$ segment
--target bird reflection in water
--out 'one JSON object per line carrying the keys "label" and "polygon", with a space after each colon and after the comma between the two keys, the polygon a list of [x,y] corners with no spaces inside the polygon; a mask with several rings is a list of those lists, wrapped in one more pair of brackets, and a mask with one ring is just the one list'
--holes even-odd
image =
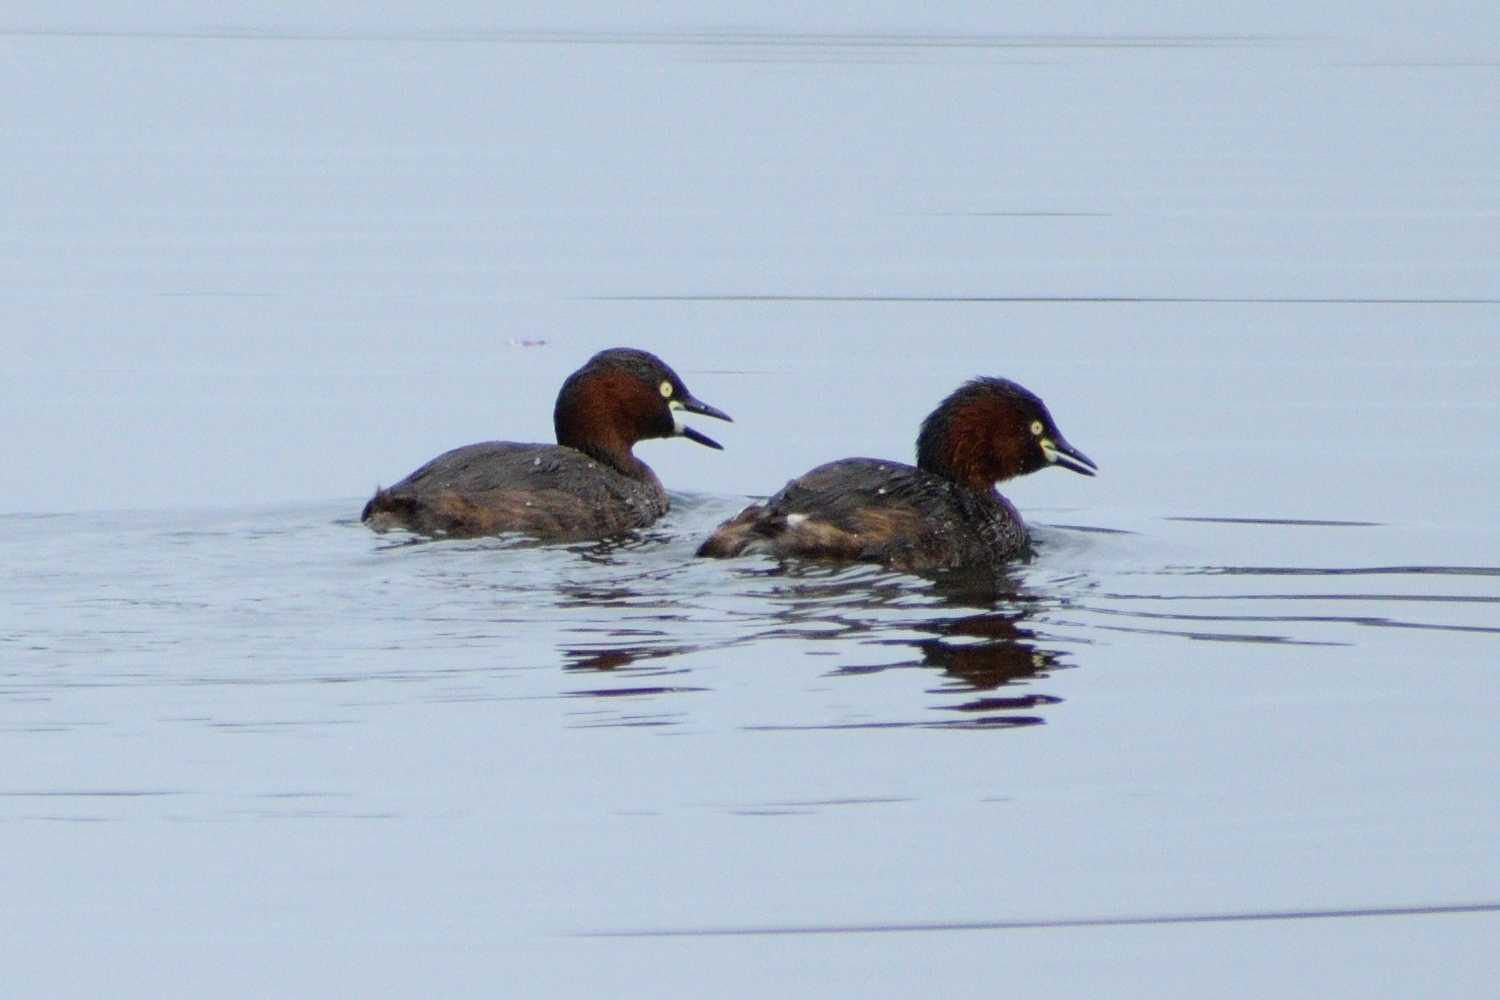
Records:
{"label": "bird reflection in water", "polygon": [[[1045,595],[1023,586],[1008,570],[979,576],[946,574],[924,582],[905,576],[856,570],[826,577],[792,574],[780,594],[782,627],[777,634],[843,642],[853,651],[871,646],[914,648],[919,657],[875,664],[846,663],[830,672],[832,676],[851,677],[897,670],[940,670],[942,682],[926,689],[928,694],[957,696],[958,700],[927,707],[963,716],[924,720],[844,724],[832,728],[861,728],[915,726],[945,728],[1015,728],[1039,725],[1045,721],[1037,710],[1062,702],[1060,697],[1024,688],[1067,666],[1062,652],[1039,645],[1033,620],[1050,602]],[[927,597],[921,618],[912,618],[913,599]],[[942,616],[936,612],[965,608],[978,613]]]}
{"label": "bird reflection in water", "polygon": [[608,684],[592,683],[586,687],[568,689],[562,692],[563,697],[589,700],[590,707],[573,713],[576,726],[584,728],[670,726],[686,721],[686,712],[672,709],[676,701],[664,703],[657,700],[663,696],[707,691],[704,687],[671,682],[691,672],[687,669],[640,662],[670,657],[688,651],[686,647],[637,645],[629,646],[563,648],[564,670],[570,675],[588,674]]}
{"label": "bird reflection in water", "polygon": [[[1062,652],[1044,647],[1035,626],[1039,613],[1056,602],[1008,577],[987,577],[979,589],[972,579],[926,579],[865,567],[840,570],[788,571],[739,575],[751,585],[754,613],[738,619],[732,634],[698,644],[681,642],[688,617],[681,605],[624,584],[561,587],[561,595],[574,607],[595,607],[604,614],[585,629],[574,628],[559,648],[567,676],[590,675],[598,680],[560,692],[564,697],[589,699],[594,705],[578,714],[582,725],[674,725],[690,720],[688,701],[660,696],[713,690],[685,682],[694,671],[682,658],[710,650],[799,645],[807,656],[836,656],[843,664],[820,676],[854,677],[896,670],[920,670],[936,676],[922,690],[943,700],[923,706],[930,713],[913,719],[758,725],[754,729],[833,729],[901,727],[990,729],[1035,726],[1045,721],[1040,711],[1063,699],[1028,687],[1067,665]],[[873,647],[916,650],[915,655],[865,665],[858,660]],[[811,705],[789,705],[792,715],[803,714]],[[733,657],[744,670],[744,655]]]}
{"label": "bird reflection in water", "polygon": [[[877,670],[913,666],[940,669],[947,682],[927,690],[933,694],[957,694],[970,696],[957,702],[933,707],[970,714],[969,725],[1016,727],[1043,724],[1042,716],[1025,713],[1062,702],[1062,698],[1037,692],[1018,691],[1004,696],[988,693],[1046,678],[1051,670],[1060,668],[1059,653],[1036,646],[1034,631],[1021,625],[1021,612],[989,612],[953,619],[931,621],[915,628],[935,632],[935,637],[916,640],[880,640],[880,645],[909,645],[920,651],[922,660],[873,668]],[[870,671],[847,667],[839,673]]]}
{"label": "bird reflection in water", "polygon": [[[597,704],[576,713],[577,725],[587,728],[606,726],[669,726],[685,721],[685,712],[668,710],[654,700],[659,696],[705,691],[704,687],[673,683],[691,672],[672,663],[672,658],[692,651],[696,647],[663,641],[668,634],[661,626],[681,618],[678,613],[627,585],[563,585],[559,587],[559,605],[575,608],[595,608],[607,614],[587,627],[570,630],[590,635],[559,647],[565,673],[570,676],[591,676],[598,680],[586,687],[570,687],[560,693],[565,698],[587,699]],[[626,703],[639,710],[641,700],[653,707],[653,711],[621,710]],[[596,633],[601,641],[591,640]]]}

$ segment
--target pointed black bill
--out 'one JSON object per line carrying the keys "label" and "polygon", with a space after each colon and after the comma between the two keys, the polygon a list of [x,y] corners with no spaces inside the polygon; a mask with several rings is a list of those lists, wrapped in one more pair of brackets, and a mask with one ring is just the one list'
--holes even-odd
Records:
{"label": "pointed black bill", "polygon": [[682,411],[710,417],[732,423],[732,418],[722,411],[691,396],[686,396],[674,401],[671,405],[678,434],[696,443],[722,451],[724,447],[711,438],[682,423],[679,416]]}
{"label": "pointed black bill", "polygon": [[723,446],[711,438],[692,428],[684,425],[679,432],[680,436],[684,437],[699,444],[718,450],[723,450]]}
{"label": "pointed black bill", "polygon": [[1051,442],[1051,448],[1046,450],[1047,456],[1053,464],[1087,476],[1094,476],[1097,471],[1097,465],[1080,451],[1073,447],[1059,436]]}
{"label": "pointed black bill", "polygon": [[722,411],[693,397],[688,397],[680,400],[682,408],[688,412],[718,419],[728,422],[733,422],[731,417]]}

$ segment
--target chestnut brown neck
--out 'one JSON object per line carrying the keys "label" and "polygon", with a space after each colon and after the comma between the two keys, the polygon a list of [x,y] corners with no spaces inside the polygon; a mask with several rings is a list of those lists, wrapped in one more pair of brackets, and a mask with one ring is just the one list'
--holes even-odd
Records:
{"label": "chestnut brown neck", "polygon": [[929,472],[946,477],[975,492],[993,493],[995,483],[1020,475],[1026,468],[1026,449],[1030,443],[1024,428],[1016,428],[1017,415],[1000,402],[981,398],[942,407],[925,421],[918,443],[918,466]]}
{"label": "chestnut brown neck", "polygon": [[583,370],[569,378],[560,392],[553,414],[557,444],[579,450],[633,478],[645,481],[654,479],[654,473],[632,453],[633,444],[646,437],[662,436],[659,430],[661,401],[627,373],[608,370],[593,372]]}

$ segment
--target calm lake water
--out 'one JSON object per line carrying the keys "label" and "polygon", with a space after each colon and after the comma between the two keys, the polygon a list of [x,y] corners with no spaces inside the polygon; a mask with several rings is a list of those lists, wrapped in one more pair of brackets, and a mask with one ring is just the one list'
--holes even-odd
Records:
{"label": "calm lake water", "polygon": [[[1000,988],[1047,996],[1236,996],[1483,995],[1500,975],[1500,702],[1499,382],[1500,258],[1500,19],[1227,8],[1214,22],[1164,22],[1150,5],[922,22],[660,7],[632,22],[582,7],[543,23],[472,7],[380,16],[352,4],[294,20],[248,4],[230,14],[136,13],[76,3],[0,14],[7,196],[0,200],[0,420],[11,439],[0,480],[0,812],[6,981],[17,995],[731,995],[992,996]],[[1047,471],[1005,487],[1034,528],[1038,551],[990,591],[876,570],[694,560],[693,549],[718,521],[820,461],[856,453],[909,460],[918,422],[945,393],[976,373],[1010,376],[1041,394],[1069,439],[1101,465],[1096,479]],[[630,539],[567,546],[375,536],[356,520],[365,497],[447,447],[484,439],[548,440],[557,385],[593,351],[618,344],[653,349],[735,424],[709,426],[723,453],[672,440],[640,447],[674,496],[668,518]]]}

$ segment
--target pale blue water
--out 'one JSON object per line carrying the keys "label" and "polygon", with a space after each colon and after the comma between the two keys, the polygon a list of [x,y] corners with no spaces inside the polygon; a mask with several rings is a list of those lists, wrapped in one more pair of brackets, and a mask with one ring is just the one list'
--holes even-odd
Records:
{"label": "pale blue water", "polygon": [[[1495,978],[1500,543],[1495,525],[1497,166],[1495,21],[1225,10],[1211,23],[1166,23],[1147,7],[931,24],[657,9],[630,22],[581,8],[544,24],[463,7],[437,15],[331,10],[294,22],[263,9],[129,15],[79,4],[0,17],[0,84],[18,99],[2,139],[10,192],[0,203],[0,418],[11,442],[0,478],[0,813],[6,982],[16,996],[511,993],[517,995],[960,995],[1159,996],[1165,983],[1211,996],[1482,995]],[[1044,396],[1067,437],[1101,464],[1095,480],[1047,471],[1005,488],[1035,528],[1039,550],[996,595],[882,571],[695,561],[691,551],[716,522],[821,460],[858,453],[908,459],[918,422],[956,383],[980,372],[1014,377]],[[595,349],[619,343],[654,349],[736,423],[710,427],[724,453],[673,440],[640,448],[674,494],[668,518],[628,541],[563,547],[376,537],[356,521],[367,493],[447,447],[492,437],[546,441],[556,386]]]}

